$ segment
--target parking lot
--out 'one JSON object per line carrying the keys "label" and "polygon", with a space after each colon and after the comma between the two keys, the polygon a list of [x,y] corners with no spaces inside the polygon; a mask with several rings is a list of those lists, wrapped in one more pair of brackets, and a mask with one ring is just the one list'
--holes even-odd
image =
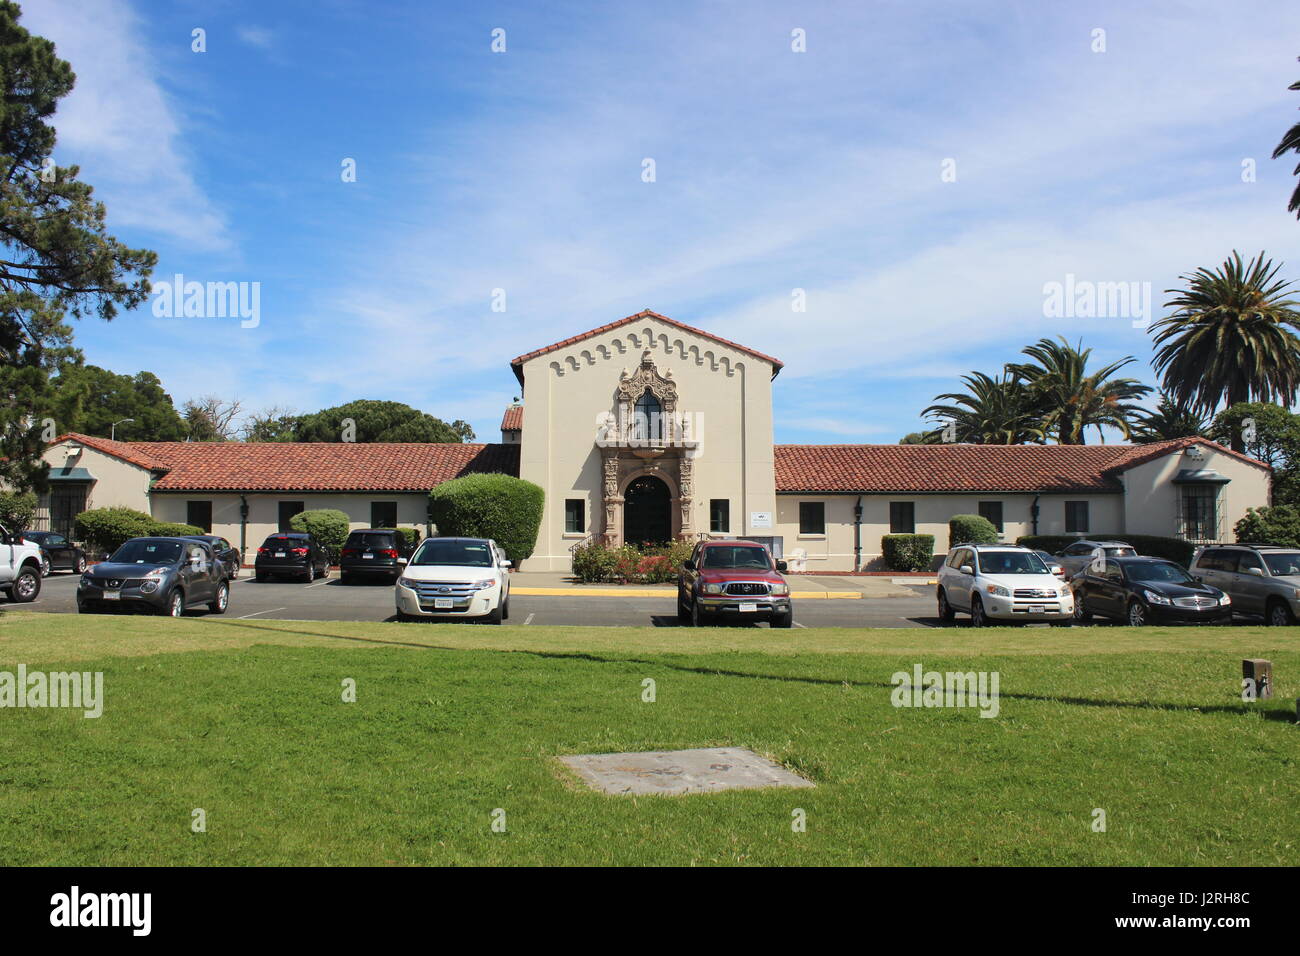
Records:
{"label": "parking lot", "polygon": [[[232,583],[228,617],[254,619],[370,621],[394,620],[392,585],[384,584],[341,585],[334,571],[329,578],[310,584],[284,581],[257,582],[247,575]],[[571,595],[512,595],[507,625],[678,626],[674,597],[606,597],[575,593]],[[795,627],[936,627],[935,603],[929,588],[907,588],[908,596],[846,600],[795,600]],[[38,612],[76,613],[75,594],[78,578],[75,574],[56,573],[44,579],[38,600],[24,606],[0,603],[0,607],[17,607]],[[200,617],[209,612],[191,609],[186,615]]]}

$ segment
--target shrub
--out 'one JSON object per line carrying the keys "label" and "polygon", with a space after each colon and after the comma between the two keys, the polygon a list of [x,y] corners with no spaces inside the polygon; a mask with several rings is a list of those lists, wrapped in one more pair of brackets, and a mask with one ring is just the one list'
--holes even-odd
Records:
{"label": "shrub", "polygon": [[953,515],[949,521],[949,548],[962,544],[994,544],[999,542],[1000,534],[992,523],[980,515]]}
{"label": "shrub", "polygon": [[516,567],[533,553],[543,512],[544,490],[537,485],[508,474],[470,474],[441,484],[430,492],[430,513],[440,536],[462,536],[494,539]]}
{"label": "shrub", "polygon": [[27,529],[34,517],[37,506],[37,496],[33,493],[0,492],[0,523],[11,532],[18,532]]}
{"label": "shrub", "polygon": [[930,534],[889,534],[882,537],[882,554],[884,562],[891,571],[911,571],[928,570],[933,562],[935,537]]}
{"label": "shrub", "polygon": [[1234,529],[1238,542],[1266,543],[1291,547],[1300,547],[1300,507],[1289,505],[1276,505],[1257,509],[1248,509],[1244,517],[1237,522]]}
{"label": "shrub", "polygon": [[[1185,567],[1189,565],[1196,549],[1196,545],[1179,538],[1163,536],[1120,533],[1091,534],[1085,535],[1089,540],[1122,542],[1130,545],[1141,555],[1163,558],[1179,564]],[[1043,550],[1055,554],[1084,536],[1048,535],[1030,535],[1017,538],[1015,543],[1037,550]]]}
{"label": "shrub", "polygon": [[612,574],[614,563],[614,553],[601,543],[592,541],[582,544],[572,550],[572,568],[574,576],[582,583],[596,583],[608,581]]}
{"label": "shrub", "polygon": [[304,511],[292,516],[289,523],[292,531],[309,533],[326,549],[332,562],[336,562],[340,551],[348,536],[350,529],[350,521],[346,513],[335,509],[315,509]]}
{"label": "shrub", "polygon": [[204,534],[203,528],[183,523],[151,522],[149,529],[146,534],[152,536],[170,536],[181,537]]}
{"label": "shrub", "polygon": [[598,542],[585,543],[573,549],[573,574],[580,582],[589,583],[612,581],[623,583],[664,583],[675,581],[682,564],[691,555],[693,544],[687,541],[675,541],[670,543],[639,548],[628,543],[615,549]]}
{"label": "shrub", "polygon": [[116,550],[122,543],[131,538],[150,535],[156,523],[149,514],[123,507],[112,507],[89,510],[81,513],[75,519],[75,536],[84,542],[92,552],[111,552]]}

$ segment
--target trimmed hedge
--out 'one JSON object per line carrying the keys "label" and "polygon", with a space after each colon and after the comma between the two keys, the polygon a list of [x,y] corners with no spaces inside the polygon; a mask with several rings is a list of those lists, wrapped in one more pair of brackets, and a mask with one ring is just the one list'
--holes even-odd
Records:
{"label": "trimmed hedge", "polygon": [[336,562],[350,531],[350,520],[347,514],[337,509],[314,509],[300,512],[289,519],[292,531],[310,533],[328,553],[332,562]]}
{"label": "trimmed hedge", "polygon": [[35,514],[38,504],[37,496],[31,492],[0,492],[0,522],[8,531],[16,533],[27,529]]}
{"label": "trimmed hedge", "polygon": [[88,510],[75,517],[75,532],[78,539],[86,543],[89,549],[96,553],[100,551],[113,552],[124,542],[132,538],[151,535],[155,523],[151,516],[139,511],[123,507],[111,507]]}
{"label": "trimmed hedge", "polygon": [[962,544],[997,544],[1000,540],[1000,534],[992,523],[981,515],[953,515],[949,521],[949,548]]}
{"label": "trimmed hedge", "polygon": [[439,536],[461,536],[493,539],[516,567],[533,553],[543,513],[544,490],[535,484],[503,473],[470,474],[443,483],[431,490],[429,511]]}
{"label": "trimmed hedge", "polygon": [[1290,547],[1300,547],[1300,508],[1290,505],[1277,505],[1258,509],[1250,508],[1234,527],[1237,542],[1266,543]]}
{"label": "trimmed hedge", "polygon": [[182,537],[205,534],[204,530],[200,527],[183,523],[153,522],[147,534],[151,536],[167,536]]}
{"label": "trimmed hedge", "polygon": [[1097,541],[1116,541],[1129,544],[1141,555],[1168,559],[1187,568],[1198,545],[1173,537],[1119,533],[1091,534],[1085,535],[1029,535],[1016,538],[1016,544],[1054,554],[1083,537]]}
{"label": "trimmed hedge", "polygon": [[882,554],[884,562],[889,569],[902,572],[928,570],[933,562],[935,537],[930,534],[889,534],[882,537]]}

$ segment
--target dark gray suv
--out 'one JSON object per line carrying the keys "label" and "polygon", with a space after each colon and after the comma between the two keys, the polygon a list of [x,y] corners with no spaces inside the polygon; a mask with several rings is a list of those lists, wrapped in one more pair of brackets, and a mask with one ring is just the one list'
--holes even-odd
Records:
{"label": "dark gray suv", "polygon": [[214,614],[225,613],[229,598],[229,572],[204,541],[179,537],[145,537],[129,539],[106,561],[95,565],[82,575],[77,591],[77,604],[79,613],[144,612],[180,617],[189,606],[204,605]]}

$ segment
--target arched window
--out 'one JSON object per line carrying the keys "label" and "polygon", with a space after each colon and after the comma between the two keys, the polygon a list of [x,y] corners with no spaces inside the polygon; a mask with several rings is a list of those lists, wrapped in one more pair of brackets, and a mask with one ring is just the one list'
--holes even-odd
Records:
{"label": "arched window", "polygon": [[633,438],[641,440],[663,440],[663,417],[661,403],[648,388],[635,403],[633,421]]}

